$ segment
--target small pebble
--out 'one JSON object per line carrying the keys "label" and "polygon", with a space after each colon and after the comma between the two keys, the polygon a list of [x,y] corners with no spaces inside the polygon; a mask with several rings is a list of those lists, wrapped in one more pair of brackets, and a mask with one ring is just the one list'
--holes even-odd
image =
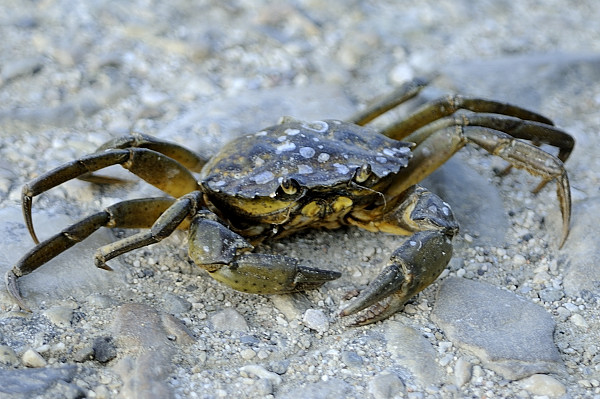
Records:
{"label": "small pebble", "polygon": [[226,308],[216,313],[210,318],[213,328],[218,331],[241,331],[243,332],[248,331],[248,325],[246,321],[242,315],[233,308]]}
{"label": "small pebble", "polygon": [[176,315],[187,312],[192,309],[192,305],[189,301],[174,294],[168,292],[162,295],[164,301],[163,308],[165,312],[171,314]]}
{"label": "small pebble", "polygon": [[548,375],[542,374],[535,374],[519,381],[521,387],[534,395],[541,395],[553,398],[563,396],[566,392],[565,386],[558,380]]}
{"label": "small pebble", "polygon": [[73,355],[73,360],[80,363],[94,359],[94,348],[90,345],[88,345],[76,351]]}
{"label": "small pebble", "polygon": [[323,311],[314,309],[308,309],[304,314],[303,318],[303,322],[305,326],[313,330],[315,330],[321,333],[326,332],[329,328],[329,322],[326,316]]}
{"label": "small pebble", "polygon": [[281,377],[277,374],[273,372],[266,370],[263,366],[257,365],[247,365],[240,368],[240,372],[244,373],[248,375],[253,375],[259,378],[263,379],[267,379],[271,381],[275,384],[280,384],[282,381]]}
{"label": "small pebble", "polygon": [[587,322],[584,318],[584,317],[579,314],[580,313],[576,313],[572,315],[569,320],[575,325],[582,328],[586,328],[589,326]]}
{"label": "small pebble", "polygon": [[269,370],[277,374],[281,375],[286,373],[288,369],[290,364],[290,360],[289,359],[285,359],[285,360],[276,361],[269,363]]}
{"label": "small pebble", "polygon": [[454,373],[455,379],[454,383],[459,387],[463,386],[471,380],[472,374],[472,364],[463,357],[462,357],[457,360],[454,369]]}
{"label": "small pebble", "polygon": [[526,263],[527,262],[526,258],[523,255],[519,254],[515,254],[513,258],[513,263],[516,265],[522,265]]}
{"label": "small pebble", "polygon": [[65,328],[71,326],[71,321],[73,317],[73,309],[63,306],[54,306],[44,311],[43,314],[54,324],[60,327]]}
{"label": "small pebble", "polygon": [[362,357],[355,352],[353,351],[342,351],[341,359],[343,363],[347,365],[349,367],[360,367],[363,365],[364,361]]}
{"label": "small pebble", "polygon": [[262,360],[264,360],[268,358],[269,356],[269,352],[264,350],[261,350],[257,353],[257,357]]}
{"label": "small pebble", "polygon": [[386,374],[380,374],[374,377],[368,384],[368,392],[372,395],[374,399],[390,399],[402,396],[405,390],[404,382],[395,374],[384,373]]}
{"label": "small pebble", "polygon": [[117,350],[112,337],[99,337],[94,340],[92,345],[94,352],[94,358],[101,363],[106,363],[113,359],[117,356]]}
{"label": "small pebble", "polygon": [[19,361],[17,356],[13,349],[9,346],[4,345],[0,345],[0,364],[3,364],[9,366],[14,366],[18,365]]}
{"label": "small pebble", "polygon": [[38,353],[32,349],[27,349],[23,354],[21,359],[23,364],[28,367],[35,368],[45,367],[47,365],[47,361]]}
{"label": "small pebble", "polygon": [[256,356],[256,352],[252,349],[249,348],[242,350],[240,354],[243,359],[245,360],[249,360],[255,357]]}

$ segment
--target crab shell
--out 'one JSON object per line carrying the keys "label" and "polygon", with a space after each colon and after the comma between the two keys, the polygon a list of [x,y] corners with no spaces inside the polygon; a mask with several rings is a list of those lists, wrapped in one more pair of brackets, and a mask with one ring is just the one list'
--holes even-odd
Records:
{"label": "crab shell", "polygon": [[206,164],[201,173],[201,180],[208,191],[228,196],[250,199],[261,197],[275,198],[284,179],[292,179],[304,190],[318,190],[332,188],[351,181],[358,168],[366,164],[370,165],[371,174],[370,185],[374,185],[382,179],[397,172],[408,164],[413,144],[394,140],[380,134],[374,129],[336,120],[328,120],[309,122],[300,121],[289,117],[283,117],[280,124],[269,127],[256,133],[242,136],[230,142],[214,157]]}

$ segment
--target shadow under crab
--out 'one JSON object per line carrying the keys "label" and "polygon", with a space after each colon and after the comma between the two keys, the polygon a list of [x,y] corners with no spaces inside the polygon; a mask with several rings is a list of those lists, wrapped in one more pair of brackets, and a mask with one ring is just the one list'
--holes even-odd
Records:
{"label": "shadow under crab", "polygon": [[[303,266],[297,259],[285,256],[254,253],[253,249],[263,241],[283,237],[308,228],[336,228],[346,225],[354,225],[370,231],[410,236],[392,255],[387,266],[362,293],[340,312],[343,317],[366,310],[355,320],[355,324],[366,324],[387,318],[401,309],[407,301],[434,281],[447,265],[452,255],[452,240],[459,230],[449,204],[417,184],[467,143],[474,144],[541,178],[540,190],[547,182],[555,180],[563,221],[561,246],[568,235],[571,207],[569,181],[563,164],[575,145],[571,136],[553,126],[550,120],[533,112],[512,105],[482,99],[449,96],[426,104],[407,117],[378,130],[365,125],[375,118],[418,94],[426,82],[417,79],[402,86],[385,98],[346,121],[329,120],[306,122],[286,117],[279,124],[234,140],[223,147],[213,158],[206,160],[184,147],[141,134],[133,134],[107,142],[94,153],[63,165],[34,179],[24,187],[22,201],[26,224],[36,244],[6,275],[7,289],[20,306],[27,309],[19,292],[17,279],[31,272],[102,227],[139,228],[143,231],[100,248],[95,255],[96,266],[110,271],[107,261],[127,252],[162,240],[178,228],[189,229],[189,257],[212,277],[239,291],[261,294],[288,293],[316,288],[340,276],[338,272]],[[84,219],[39,244],[31,217],[32,198],[73,178],[88,177],[93,172],[117,163],[170,196],[122,201]],[[559,148],[556,158],[533,144],[545,143]]]}

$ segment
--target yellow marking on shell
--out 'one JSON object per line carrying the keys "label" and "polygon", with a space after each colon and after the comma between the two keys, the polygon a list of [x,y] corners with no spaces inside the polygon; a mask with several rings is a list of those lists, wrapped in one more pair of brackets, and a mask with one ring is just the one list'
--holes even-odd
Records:
{"label": "yellow marking on shell", "polygon": [[332,205],[332,208],[335,213],[337,213],[349,208],[353,205],[353,201],[350,198],[346,197],[338,197],[334,202]]}
{"label": "yellow marking on shell", "polygon": [[282,201],[274,199],[260,199],[260,200],[249,198],[251,199],[235,197],[231,199],[231,205],[239,209],[246,214],[255,216],[277,214],[281,214],[284,221],[287,217],[287,212],[284,211],[294,203],[290,201]]}
{"label": "yellow marking on shell", "polygon": [[301,213],[306,216],[313,217],[320,213],[322,208],[316,201],[312,201],[306,205],[302,208]]}

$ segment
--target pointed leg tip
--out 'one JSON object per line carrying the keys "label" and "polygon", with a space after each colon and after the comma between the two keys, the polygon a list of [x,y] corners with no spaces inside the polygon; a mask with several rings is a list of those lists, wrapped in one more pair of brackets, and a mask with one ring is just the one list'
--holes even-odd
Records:
{"label": "pointed leg tip", "polygon": [[27,312],[32,313],[32,310],[25,304],[23,299],[20,293],[17,282],[18,277],[13,270],[9,270],[5,276],[5,284],[10,297],[23,311]]}
{"label": "pointed leg tip", "polygon": [[115,270],[109,266],[105,263],[101,263],[103,264],[96,264],[97,267],[103,270],[109,271],[111,272]]}
{"label": "pointed leg tip", "polygon": [[111,267],[107,265],[105,257],[102,255],[97,253],[95,256],[94,261],[96,267],[107,271],[114,271]]}

